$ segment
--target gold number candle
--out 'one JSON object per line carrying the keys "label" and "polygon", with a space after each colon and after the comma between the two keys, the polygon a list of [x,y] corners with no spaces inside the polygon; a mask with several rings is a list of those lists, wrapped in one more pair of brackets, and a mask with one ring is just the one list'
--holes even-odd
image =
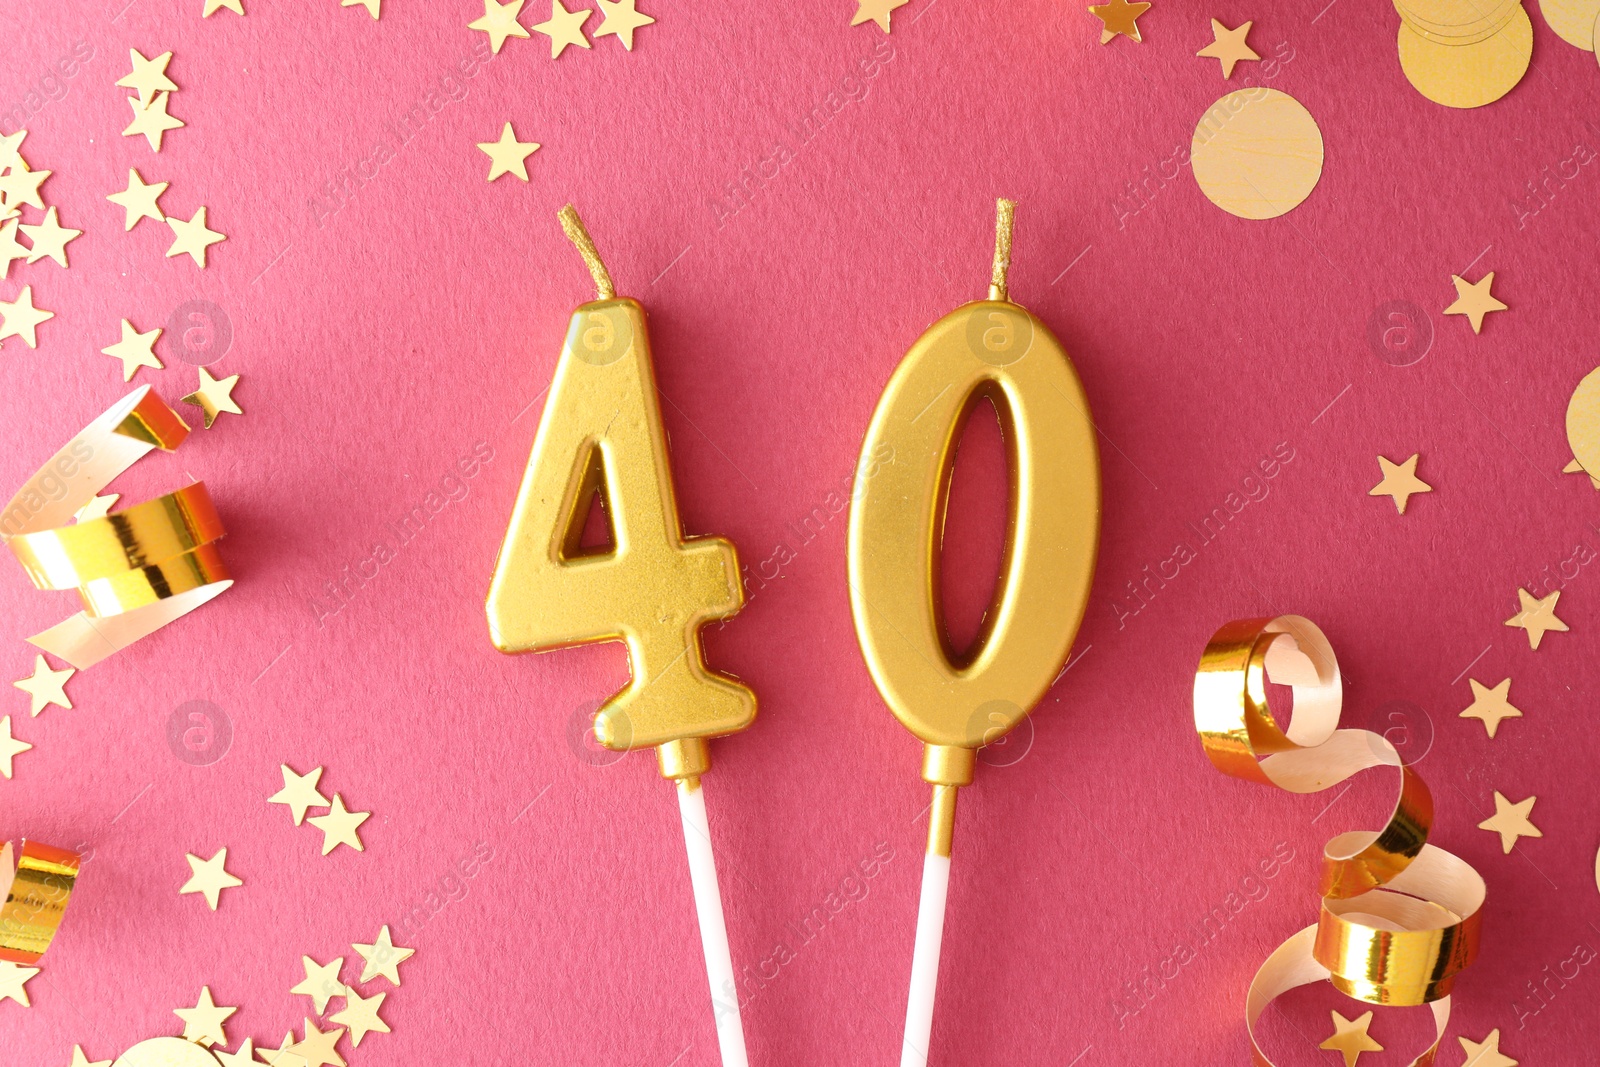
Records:
{"label": "gold number candle", "polygon": [[[848,538],[848,571],[855,628],[871,676],[889,709],[924,745],[922,776],[932,787],[929,836],[901,1063],[907,1067],[923,1067],[927,1058],[958,788],[973,781],[975,752],[1011,730],[1046,693],[1065,661],[1087,605],[1099,536],[1099,468],[1094,432],[1084,391],[1064,350],[1042,321],[1007,297],[1013,205],[1001,199],[990,298],[965,304],[938,320],[914,343],[889,380],[871,421],[858,464]],[[975,405],[990,399],[1000,418],[1009,458],[1010,512],[1002,568],[993,599],[972,647],[958,654],[949,640],[941,606],[939,564],[949,485],[961,431]],[[892,465],[875,461],[891,447]]]}
{"label": "gold number candle", "polygon": [[[734,546],[722,538],[685,538],[681,531],[654,378],[644,311],[635,300],[617,297],[608,273],[571,205],[560,213],[561,223],[595,277],[598,298],[574,310],[488,595],[487,614],[491,639],[502,653],[541,651],[600,641],[623,641],[628,648],[631,682],[599,708],[593,729],[600,744],[616,750],[656,748],[661,773],[677,787],[723,1062],[730,1067],[747,1063],[734,978],[699,779],[710,766],[706,739],[746,728],[756,716],[756,695],[739,681],[706,668],[699,633],[705,623],[730,616],[743,606],[743,593]],[[596,493],[610,522],[613,544],[601,551],[586,551],[581,544],[582,529]]]}

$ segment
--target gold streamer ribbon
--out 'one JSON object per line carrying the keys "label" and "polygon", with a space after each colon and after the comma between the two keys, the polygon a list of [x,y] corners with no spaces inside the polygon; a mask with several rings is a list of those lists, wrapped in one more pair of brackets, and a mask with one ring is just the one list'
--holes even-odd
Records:
{"label": "gold streamer ribbon", "polygon": [[119,475],[154,448],[173,452],[189,434],[189,427],[148,385],[129,394],[91,423],[32,476],[0,513],[0,534],[38,589],[77,589],[85,609],[28,641],[79,669],[87,668],[214,598],[233,584],[214,543],[226,533],[202,482],[100,518],[72,524],[74,514]]}
{"label": "gold streamer ribbon", "polygon": [[16,867],[12,866],[13,847],[8,841],[0,850],[0,930],[0,959],[25,965],[35,963],[46,950],[59,926],[77,876],[80,859],[78,853],[24,840]]}
{"label": "gold streamer ribbon", "polygon": [[[1230,622],[1218,630],[1202,654],[1194,686],[1195,724],[1206,754],[1223,773],[1303,794],[1328,789],[1369,768],[1388,765],[1400,771],[1400,790],[1392,816],[1383,830],[1346,832],[1328,842],[1324,849],[1319,920],[1284,942],[1258,970],[1248,991],[1246,1012],[1254,1065],[1273,1067],[1254,1037],[1253,1026],[1271,1001],[1291,989],[1325,979],[1352,998],[1378,1005],[1429,1005],[1435,1018],[1436,1041],[1412,1062],[1412,1067],[1432,1065],[1449,1020],[1449,995],[1456,976],[1476,957],[1485,885],[1480,875],[1457,856],[1426,843],[1433,816],[1432,793],[1386,738],[1366,730],[1338,729],[1343,687],[1332,648],[1318,626],[1298,615]],[[1290,726],[1281,728],[1268,705],[1266,683],[1289,684],[1295,698]]]}

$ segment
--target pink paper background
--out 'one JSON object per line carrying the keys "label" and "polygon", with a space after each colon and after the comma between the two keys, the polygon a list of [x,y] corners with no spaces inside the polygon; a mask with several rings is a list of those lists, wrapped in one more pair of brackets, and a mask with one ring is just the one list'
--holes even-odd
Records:
{"label": "pink paper background", "polygon": [[[671,789],[645,753],[621,759],[570,744],[586,708],[619,686],[626,665],[616,647],[503,658],[490,649],[481,602],[570,310],[593,291],[554,220],[577,202],[622,290],[649,310],[685,527],[732,537],[751,571],[766,573],[745,612],[707,640],[711,662],[748,680],[763,701],[756,727],[719,744],[706,784],[736,964],[769,976],[743,1008],[753,1064],[882,1064],[896,1061],[912,941],[926,788],[916,778],[917,746],[882,707],[861,664],[843,582],[845,517],[827,497],[846,485],[872,407],[899,356],[933,318],[984,292],[995,196],[1019,200],[1013,294],[1050,324],[1076,360],[1103,432],[1104,546],[1078,660],[997,762],[963,795],[933,1044],[933,1063],[1234,1065],[1245,1060],[1243,990],[1266,953],[1316,915],[1316,856],[1338,831],[1379,825],[1393,777],[1370,773],[1346,793],[1295,798],[1218,775],[1192,734],[1188,689],[1200,647],[1219,623],[1295,611],[1327,629],[1347,671],[1347,723],[1387,729],[1420,766],[1438,801],[1436,842],[1473,862],[1490,884],[1480,962],[1460,980],[1455,1033],[1503,1032],[1502,1049],[1525,1064],[1575,1063],[1600,1041],[1600,970],[1587,965],[1539,1007],[1525,987],[1600,941],[1592,694],[1600,679],[1594,566],[1569,565],[1559,612],[1572,628],[1535,651],[1506,627],[1518,588],[1600,551],[1600,495],[1562,470],[1565,402],[1599,360],[1594,316],[1599,69],[1534,13],[1533,69],[1508,97],[1488,109],[1452,112],[1422,99],[1402,78],[1387,4],[1295,0],[1205,8],[1161,0],[1141,19],[1146,41],[1098,45],[1097,23],[1077,3],[916,0],[899,9],[891,37],[849,25],[851,3],[707,5],[642,0],[655,25],[552,62],[539,35],[479,64],[471,1],[385,0],[381,22],[330,1],[245,0],[249,15],[199,18],[200,0],[35,1],[0,9],[0,106],[21,105],[34,166],[66,225],[83,228],[70,269],[15,263],[0,297],[27,283],[56,318],[0,351],[1,487],[15,485],[123,391],[115,361],[97,354],[130,319],[164,326],[174,307],[199,298],[231,322],[232,348],[211,370],[239,374],[243,418],[227,417],[116,486],[129,502],[181,485],[187,474],[210,486],[238,586],[68,686],[76,707],[27,717],[26,697],[3,697],[17,735],[35,745],[0,784],[0,834],[82,847],[91,855],[31,1008],[0,1003],[0,1065],[65,1065],[75,1041],[100,1060],[161,1033],[208,983],[220,1004],[241,1005],[228,1024],[272,1047],[308,1010],[299,958],[346,956],[387,922],[417,952],[353,1063],[707,1065],[718,1062]],[[1327,166],[1310,201],[1286,218],[1248,223],[1222,213],[1200,193],[1176,154],[1197,119],[1247,77],[1294,94],[1320,122]],[[322,786],[372,814],[364,852],[319,857],[320,834],[268,803],[281,764],[327,767]],[[206,270],[166,257],[167,228],[147,221],[124,235],[121,209],[104,200],[135,166],[179,216],[204,205],[227,236]],[[174,53],[178,117],[164,149],[123,137],[128,46]],[[482,441],[494,456],[336,613],[327,590]],[[1285,1065],[1338,1062],[1313,1046],[1360,1005],[1306,990],[1262,1030]],[[33,650],[21,640],[72,609],[0,566],[4,678],[25,677]],[[209,767],[182,763],[168,746],[173,709],[192,699],[220,707],[234,730],[231,750]],[[1369,319],[1387,301],[1412,301],[1432,346],[1413,365],[1397,367],[1368,342]],[[186,853],[228,848],[244,881],[215,912],[180,896]],[[1231,84],[1195,52],[1209,41],[1208,17],[1257,20],[1251,41],[1276,63],[1242,64]],[[1376,457],[1421,454],[1433,486],[1403,517],[1368,492]],[[1294,450],[1223,533],[1202,547],[1190,529],[1280,444]],[[1480,336],[1443,311],[1452,273],[1494,271],[1502,300]],[[1493,793],[1538,797],[1539,839],[1503,856],[1484,819]],[[1426,1012],[1380,1009],[1367,1065],[1399,1064],[1423,1046]],[[1511,687],[1525,715],[1490,741],[1466,719],[1469,676]],[[484,142],[509,118],[535,153],[528,182],[485,182]],[[1195,959],[1159,985],[1145,982],[1211,908],[1240,905]],[[1199,555],[1134,614],[1128,587],[1183,540]],[[142,373],[171,403],[194,387],[195,373],[162,339],[167,370]],[[980,567],[954,578],[969,621],[984,597]],[[84,41],[93,58],[41,87],[40,77]],[[971,561],[993,553],[993,523],[970,522]],[[807,942],[792,923],[847,901]],[[975,507],[996,502],[993,482],[962,473]],[[794,127],[813,108],[838,106],[812,138]],[[1247,881],[1278,844],[1293,860]],[[420,127],[402,146],[395,130],[409,108]],[[449,876],[484,843],[472,878]]]}

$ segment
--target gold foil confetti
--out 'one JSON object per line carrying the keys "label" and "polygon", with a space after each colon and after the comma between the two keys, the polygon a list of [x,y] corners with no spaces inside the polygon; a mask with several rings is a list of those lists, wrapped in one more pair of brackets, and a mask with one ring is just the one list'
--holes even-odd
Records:
{"label": "gold foil confetti", "polygon": [[269,803],[283,804],[289,807],[296,827],[301,825],[308,809],[313,807],[324,808],[329,807],[330,801],[318,790],[317,786],[324,769],[320,765],[305,775],[299,775],[285,764],[280,767],[284,784],[283,788],[268,799]]}
{"label": "gold foil confetti", "polygon": [[7,337],[19,336],[29,348],[37,349],[37,326],[54,317],[54,313],[34,306],[31,284],[23,287],[16,300],[10,302],[0,301],[0,348]]}
{"label": "gold foil confetti", "polygon": [[1452,280],[1457,292],[1457,299],[1442,312],[1447,315],[1467,315],[1475,335],[1480,333],[1485,315],[1491,312],[1507,310],[1507,306],[1492,295],[1491,288],[1496,272],[1488,272],[1476,283],[1468,283],[1461,276],[1452,275]]}
{"label": "gold foil confetti", "polygon": [[143,103],[136,97],[129,97],[128,101],[133,113],[133,120],[122,132],[124,137],[144,135],[151,149],[158,153],[161,149],[165,131],[184,127],[185,123],[168,113],[171,92],[161,92],[154,95],[148,103]]}
{"label": "gold foil confetti", "polygon": [[1413,494],[1431,492],[1433,487],[1420,480],[1415,473],[1420,454],[1414,454],[1402,463],[1396,464],[1381,456],[1377,457],[1383,477],[1379,484],[1369,490],[1368,496],[1388,495],[1392,498],[1399,514],[1404,515],[1410,498]]}
{"label": "gold foil confetti", "polygon": [[1564,632],[1569,630],[1568,625],[1554,614],[1560,594],[1558,589],[1545,597],[1536,599],[1524,589],[1518,588],[1520,611],[1504,623],[1507,627],[1521,628],[1526,631],[1531,649],[1538,650],[1546,631]]}
{"label": "gold foil confetti", "polygon": [[1107,3],[1089,6],[1088,10],[1102,22],[1101,44],[1106,44],[1118,35],[1127,36],[1138,42],[1143,41],[1136,20],[1152,6],[1149,2],[1129,2],[1125,0],[1111,0]]}
{"label": "gold foil confetti", "polygon": [[34,671],[30,677],[15,681],[14,686],[30,694],[30,715],[35,717],[51,704],[70,709],[72,705],[65,692],[65,685],[75,672],[71,667],[56,671],[51,668],[42,654],[36,654]]}
{"label": "gold foil confetti", "polygon": [[112,1067],[112,1061],[108,1060],[98,1061],[90,1061],[83,1051],[80,1045],[75,1045],[72,1059],[68,1067]]}
{"label": "gold foil confetti", "polygon": [[285,1036],[278,1049],[274,1050],[265,1048],[257,1050],[256,1055],[264,1062],[274,1067],[308,1067],[307,1059],[292,1051],[294,1043],[294,1035],[291,1029]]}
{"label": "gold foil confetti", "polygon": [[325,856],[343,844],[357,851],[365,851],[357,831],[360,825],[371,817],[369,812],[352,812],[347,810],[340,794],[335,793],[328,814],[310,817],[307,821],[325,834],[321,854]]}
{"label": "gold foil confetti", "polygon": [[[14,737],[11,730],[11,716],[0,717],[0,773],[8,780],[13,779],[14,769],[13,762],[15,757],[23,752],[31,750],[33,746]],[[9,843],[5,847],[9,849]]]}
{"label": "gold foil confetti", "polygon": [[525,158],[542,147],[537,143],[518,141],[514,135],[511,122],[506,120],[498,142],[479,142],[477,147],[490,157],[491,163],[487,180],[492,181],[503,174],[512,173],[525,182],[529,180],[525,167]]}
{"label": "gold foil confetti", "polygon": [[341,7],[361,6],[365,8],[371,19],[375,21],[380,18],[380,12],[381,0],[341,0]]}
{"label": "gold foil confetti", "polygon": [[1461,1067],[1517,1067],[1518,1062],[1502,1053],[1499,1048],[1500,1032],[1497,1027],[1481,1042],[1474,1042],[1463,1036],[1457,1038],[1467,1058]]}
{"label": "gold foil confetti", "polygon": [[192,875],[179,890],[179,895],[202,893],[212,912],[217,910],[221,893],[224,889],[238,887],[244,882],[225,869],[228,847],[222,847],[209,859],[204,860],[193,854],[185,854]]}
{"label": "gold foil confetti", "polygon": [[1519,837],[1543,837],[1542,832],[1528,820],[1537,797],[1531,796],[1514,804],[1498,791],[1494,791],[1495,814],[1477,825],[1481,828],[1499,834],[1504,854],[1510,854]]}
{"label": "gold foil confetti", "polygon": [[121,339],[116,343],[101,349],[102,353],[121,360],[124,382],[129,381],[140,368],[162,369],[163,365],[153,351],[153,346],[163,332],[160,327],[141,334],[127,319],[121,319]]}
{"label": "gold foil confetti", "polygon": [[42,223],[34,225],[23,223],[20,228],[24,235],[28,237],[32,246],[27,260],[29,264],[47,256],[63,267],[68,267],[66,244],[82,234],[81,230],[65,228],[60,225],[56,206],[50,206]]}
{"label": "gold foil confetti", "polygon": [[213,378],[206,367],[200,365],[197,369],[200,386],[197,390],[181,398],[181,402],[200,407],[203,413],[203,427],[210,429],[218,415],[224,412],[242,415],[242,411],[233,399],[231,394],[240,377],[237,373],[221,380]]}
{"label": "gold foil confetti", "polygon": [[127,187],[122,192],[109,194],[106,199],[125,209],[125,231],[130,231],[142,218],[150,218],[163,223],[167,220],[159,205],[159,198],[169,186],[168,182],[146,184],[135,169],[129,168]]}
{"label": "gold foil confetti", "polygon": [[236,1007],[220,1007],[214,1002],[209,986],[205,986],[194,1008],[181,1008],[173,1010],[184,1022],[183,1039],[207,1047],[215,1044],[224,1046],[228,1044],[224,1026],[225,1020],[237,1011]]}
{"label": "gold foil confetti", "polygon": [[303,980],[290,989],[291,994],[311,997],[317,1016],[323,1016],[330,998],[342,996],[343,985],[338,976],[344,962],[343,956],[336,958],[327,964],[319,964],[313,957],[302,955],[302,963],[305,975]]}
{"label": "gold foil confetti", "polygon": [[[12,865],[13,846],[8,842],[0,847],[0,926],[0,960],[24,964],[34,963],[42,957],[59,927],[77,878],[80,857],[76,852],[24,840],[14,869]],[[0,728],[8,727],[9,718],[0,721]],[[5,746],[0,742],[0,754]]]}
{"label": "gold foil confetti", "polygon": [[1394,0],[1401,17],[1397,45],[1402,70],[1409,81],[1426,98],[1452,108],[1477,108],[1499,99],[1517,85],[1529,67],[1533,41],[1532,23],[1518,0],[1490,0],[1469,4],[1453,0]]}
{"label": "gold foil confetti", "polygon": [[0,961],[0,1002],[10,999],[26,1007],[32,1007],[25,987],[26,983],[39,973],[39,968],[25,967],[6,961]]}
{"label": "gold foil confetti", "polygon": [[552,13],[550,19],[534,26],[533,30],[550,38],[552,59],[558,59],[568,45],[589,49],[591,45],[582,31],[582,27],[592,13],[592,9],[570,11],[563,6],[561,0],[552,0]]}
{"label": "gold foil confetti", "polygon": [[1283,92],[1258,86],[1229,93],[1210,108],[1197,124],[1190,150],[1193,174],[1203,193],[1218,207],[1241,218],[1261,220],[1279,217],[1303,203],[1320,181],[1325,151],[1320,130],[1311,114],[1297,101]]}
{"label": "gold foil confetti", "polygon": [[627,51],[633,49],[633,35],[636,29],[655,23],[655,19],[636,10],[636,0],[596,0],[604,17],[604,21],[594,35],[596,39],[608,35],[617,35]]}
{"label": "gold foil confetti", "polygon": [[19,223],[17,219],[10,219],[0,226],[0,280],[8,276],[10,263],[18,259],[26,259],[29,249],[17,240]]}
{"label": "gold foil confetti", "polygon": [[849,24],[853,27],[868,22],[873,22],[886,34],[891,33],[891,15],[893,11],[907,4],[910,0],[858,0],[858,8]]}
{"label": "gold foil confetti", "polygon": [[1214,41],[1195,54],[1200,57],[1214,58],[1220,61],[1223,79],[1230,79],[1237,61],[1260,61],[1260,56],[1247,44],[1247,37],[1254,20],[1245,22],[1235,29],[1229,29],[1216,19],[1210,19]]}
{"label": "gold foil confetti", "polygon": [[388,993],[380,992],[370,997],[362,997],[353,987],[345,986],[343,995],[346,1003],[345,1009],[329,1017],[329,1022],[347,1027],[352,1047],[358,1047],[364,1037],[371,1032],[390,1033],[390,1028],[378,1013]]}
{"label": "gold foil confetti", "polygon": [[173,54],[170,50],[149,60],[137,48],[129,48],[131,72],[117,81],[116,86],[136,90],[140,104],[147,104],[157,92],[177,91],[178,87],[165,73]]}
{"label": "gold foil confetti", "polygon": [[510,0],[505,5],[493,0],[484,0],[484,16],[467,24],[468,28],[485,32],[488,36],[492,52],[497,55],[508,37],[529,38],[529,33],[518,21],[518,15],[525,0]]}
{"label": "gold foil confetti", "polygon": [[305,1018],[303,1028],[303,1038],[286,1051],[303,1059],[308,1067],[346,1067],[345,1062],[336,1050],[335,1045],[344,1032],[341,1027],[325,1032],[319,1030],[312,1019]]}
{"label": "gold foil confetti", "polygon": [[30,170],[18,152],[14,157],[9,167],[0,177],[0,198],[8,210],[28,205],[44,211],[45,207],[42,197],[42,184],[53,172],[49,170]]}
{"label": "gold foil confetti", "polygon": [[1336,1032],[1317,1047],[1323,1050],[1335,1050],[1341,1052],[1346,1067],[1354,1067],[1363,1051],[1383,1051],[1383,1047],[1367,1033],[1374,1012],[1370,1010],[1355,1019],[1347,1019],[1337,1011],[1330,1012]]}
{"label": "gold foil confetti", "polygon": [[256,1058],[256,1052],[253,1038],[245,1038],[241,1043],[238,1049],[231,1053],[225,1052],[219,1049],[212,1050],[217,1062],[224,1067],[258,1067],[259,1062]]}
{"label": "gold foil confetti", "polygon": [[241,16],[246,15],[241,0],[204,0],[204,6],[201,17],[209,17],[216,12],[223,9],[228,9]]}
{"label": "gold foil confetti", "polygon": [[1499,725],[1505,718],[1522,717],[1522,711],[1509,703],[1508,697],[1511,680],[1508,676],[1492,688],[1484,686],[1475,679],[1468,678],[1475,699],[1470,706],[1459,713],[1459,717],[1481,719],[1490,739],[1495,738]]}
{"label": "gold foil confetti", "polygon": [[398,970],[399,965],[416,953],[414,949],[394,946],[389,927],[386,923],[372,944],[357,943],[352,946],[365,962],[359,981],[364,984],[381,975],[397,988],[401,983]]}
{"label": "gold foil confetti", "polygon": [[207,207],[201,206],[190,220],[186,221],[176,216],[166,216],[165,221],[174,234],[174,240],[165,255],[169,257],[187,254],[203,269],[207,266],[207,247],[226,240],[225,234],[207,228]]}

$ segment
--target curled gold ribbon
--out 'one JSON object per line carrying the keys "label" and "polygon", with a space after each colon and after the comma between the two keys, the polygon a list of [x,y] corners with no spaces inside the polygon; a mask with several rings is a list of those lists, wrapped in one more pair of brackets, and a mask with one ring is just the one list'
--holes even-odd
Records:
{"label": "curled gold ribbon", "polygon": [[42,956],[58,929],[78,872],[80,857],[76,852],[24,840],[16,867],[12,867],[12,846],[8,841],[0,850],[0,938],[0,960],[31,965]]}
{"label": "curled gold ribbon", "polygon": [[203,483],[198,482],[155,499],[86,522],[70,523],[76,512],[122,472],[153,449],[173,452],[189,434],[189,426],[146,385],[123,398],[90,424],[35,473],[0,513],[0,535],[38,589],[78,589],[85,610],[28,640],[79,669],[86,668],[209,601],[233,584],[215,542],[226,534]]}
{"label": "curled gold ribbon", "polygon": [[[1325,636],[1315,624],[1297,615],[1229,622],[1217,631],[1202,654],[1194,685],[1195,723],[1205,752],[1219,771],[1303,794],[1332,788],[1368,767],[1391,766],[1401,774],[1394,812],[1383,830],[1341,833],[1325,845],[1321,879],[1322,906],[1318,921],[1284,942],[1257,971],[1246,998],[1253,1064],[1272,1067],[1253,1035],[1253,1026],[1269,1002],[1292,988],[1324,980],[1355,999],[1381,1005],[1430,1005],[1436,1024],[1436,1041],[1413,1061],[1413,1067],[1432,1065],[1449,1018],[1449,994],[1457,974],[1476,958],[1485,885],[1480,875],[1457,856],[1426,843],[1433,816],[1432,793],[1386,738],[1366,730],[1338,729],[1343,692],[1337,661]],[[1267,701],[1267,682],[1290,685],[1295,701],[1289,727],[1280,727]]]}

